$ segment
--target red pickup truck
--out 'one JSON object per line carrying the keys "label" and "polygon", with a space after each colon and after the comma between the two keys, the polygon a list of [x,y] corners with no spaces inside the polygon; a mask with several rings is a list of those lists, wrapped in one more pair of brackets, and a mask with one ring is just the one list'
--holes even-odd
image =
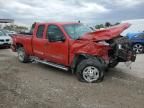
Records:
{"label": "red pickup truck", "polygon": [[18,55],[19,61],[25,63],[33,60],[37,62],[43,63],[51,66],[65,70],[71,70],[74,74],[75,72],[77,76],[80,81],[89,82],[89,83],[101,81],[104,77],[105,70],[108,68],[112,68],[116,66],[119,62],[125,62],[130,61],[134,62],[136,57],[134,52],[132,51],[131,46],[131,42],[125,37],[120,36],[120,33],[126,29],[131,25],[127,24],[121,24],[117,26],[109,28],[103,30],[91,31],[90,28],[89,28],[84,25],[80,23],[36,23],[32,25],[31,33],[23,34],[17,34],[12,37],[13,41],[12,48],[13,51],[17,51]]}

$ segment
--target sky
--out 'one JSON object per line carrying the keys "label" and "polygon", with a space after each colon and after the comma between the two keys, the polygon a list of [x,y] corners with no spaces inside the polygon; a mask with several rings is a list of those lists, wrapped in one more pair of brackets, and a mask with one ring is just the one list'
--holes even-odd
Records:
{"label": "sky", "polygon": [[59,22],[57,21],[66,22],[71,22],[80,20],[82,22],[88,24],[98,24],[108,22],[114,23],[115,22],[119,22],[123,20],[134,19],[140,19],[144,18],[144,0],[0,0],[0,18],[11,18],[15,20],[15,23],[25,25],[29,25],[33,23],[34,22],[47,22],[54,21]]}

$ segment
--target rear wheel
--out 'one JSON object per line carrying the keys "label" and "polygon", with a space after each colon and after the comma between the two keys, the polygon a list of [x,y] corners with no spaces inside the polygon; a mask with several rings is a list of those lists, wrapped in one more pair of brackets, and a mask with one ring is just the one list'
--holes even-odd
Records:
{"label": "rear wheel", "polygon": [[25,51],[23,47],[19,47],[17,50],[18,56],[19,61],[23,63],[25,63],[29,61],[29,58]]}
{"label": "rear wheel", "polygon": [[144,48],[143,45],[142,45],[138,43],[136,44],[134,44],[133,47],[133,51],[134,51],[138,54],[143,53],[144,52]]}
{"label": "rear wheel", "polygon": [[104,77],[104,71],[103,71],[104,69],[102,67],[103,63],[102,65],[101,62],[96,59],[86,59],[82,61],[78,64],[77,68],[77,72],[76,73],[79,80],[84,82],[91,83],[102,81]]}

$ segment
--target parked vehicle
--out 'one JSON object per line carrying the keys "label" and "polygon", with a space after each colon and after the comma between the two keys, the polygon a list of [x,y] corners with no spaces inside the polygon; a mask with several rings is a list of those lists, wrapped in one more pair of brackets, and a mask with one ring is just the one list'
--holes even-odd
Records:
{"label": "parked vehicle", "polygon": [[2,31],[6,34],[6,35],[11,36],[17,33],[15,31],[11,31],[3,29]]}
{"label": "parked vehicle", "polygon": [[119,62],[125,62],[130,61],[134,62],[136,57],[132,50],[130,45],[130,41],[126,38],[119,35],[122,31],[129,27],[129,24],[125,24],[119,25],[115,27],[110,28],[93,32],[91,32],[91,30],[80,23],[35,23],[32,27],[31,31],[34,31],[30,33],[26,35],[27,34],[17,34],[12,37],[13,41],[12,48],[13,51],[17,51],[19,61],[25,63],[29,61],[30,60],[34,60],[38,62],[53,66],[64,70],[70,70],[77,75],[78,79],[81,81],[89,82],[89,83],[101,81],[104,77],[105,70],[108,68],[112,68],[116,66]]}
{"label": "parked vehicle", "polygon": [[141,32],[137,33],[129,33],[128,32],[127,37],[131,40],[133,49],[137,54],[142,53],[144,52],[144,32]]}
{"label": "parked vehicle", "polygon": [[1,29],[0,32],[0,47],[10,47],[12,41],[10,36],[6,35]]}
{"label": "parked vehicle", "polygon": [[123,36],[125,36],[129,33],[134,33],[143,32],[144,30],[144,19],[135,19],[131,20],[127,20],[120,22],[123,23],[127,23],[131,24],[131,26],[123,32],[120,34]]}

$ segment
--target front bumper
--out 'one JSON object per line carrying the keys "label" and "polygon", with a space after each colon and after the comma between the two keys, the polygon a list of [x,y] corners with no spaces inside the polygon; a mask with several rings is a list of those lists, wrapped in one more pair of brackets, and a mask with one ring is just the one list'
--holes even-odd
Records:
{"label": "front bumper", "polygon": [[136,59],[136,55],[133,51],[121,49],[118,49],[117,53],[116,54],[116,55],[118,58],[120,62],[125,62],[130,61],[134,62]]}
{"label": "front bumper", "polygon": [[125,62],[130,61],[134,62],[136,58],[136,54],[135,53],[132,49],[132,46],[131,41],[130,41],[125,37],[119,37],[121,38],[116,38],[111,45],[112,49],[113,50],[110,50],[109,54],[111,58],[118,61],[119,62]]}

